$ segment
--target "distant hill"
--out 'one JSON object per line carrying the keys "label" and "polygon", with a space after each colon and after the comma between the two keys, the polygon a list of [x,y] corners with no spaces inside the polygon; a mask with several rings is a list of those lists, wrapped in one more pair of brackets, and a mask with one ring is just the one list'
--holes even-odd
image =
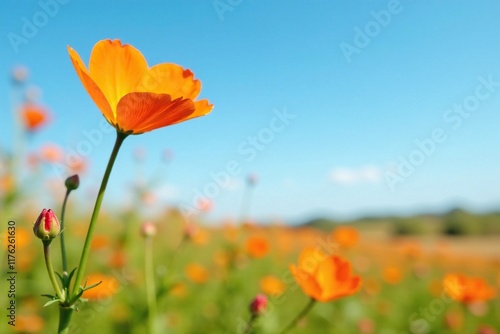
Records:
{"label": "distant hill", "polygon": [[425,235],[440,234],[453,236],[470,235],[500,235],[500,212],[493,212],[485,214],[479,214],[473,213],[457,208],[441,214],[423,214],[407,217],[388,216],[386,217],[369,217],[348,221],[342,221],[326,218],[318,218],[307,221],[299,226],[305,226],[312,227],[323,230],[331,230],[337,226],[348,224],[359,228],[368,230],[377,229],[390,229],[394,235]]}

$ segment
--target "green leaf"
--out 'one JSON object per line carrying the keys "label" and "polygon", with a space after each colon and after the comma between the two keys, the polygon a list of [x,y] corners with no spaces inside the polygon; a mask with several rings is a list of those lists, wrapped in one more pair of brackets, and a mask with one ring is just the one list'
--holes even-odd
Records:
{"label": "green leaf", "polygon": [[52,300],[51,300],[44,304],[43,307],[46,307],[50,305],[55,303],[60,302],[60,299],[54,299]]}

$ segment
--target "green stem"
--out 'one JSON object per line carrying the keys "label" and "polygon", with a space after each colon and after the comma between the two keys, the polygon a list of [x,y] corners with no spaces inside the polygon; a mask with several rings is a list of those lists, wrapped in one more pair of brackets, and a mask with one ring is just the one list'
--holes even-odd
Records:
{"label": "green stem", "polygon": [[294,328],[298,322],[300,320],[307,314],[314,305],[316,301],[315,299],[311,298],[309,302],[306,306],[294,319],[281,333],[282,334],[284,334],[288,332]]}
{"label": "green stem", "polygon": [[252,314],[248,322],[244,332],[242,333],[246,334],[250,334],[252,332],[253,326],[253,322],[257,319],[257,315],[256,315],[252,313]]}
{"label": "green stem", "polygon": [[74,303],[78,297],[79,290],[78,288],[81,284],[89,254],[92,239],[97,219],[111,171],[122,143],[128,135],[117,131],[117,136],[114,147],[112,152],[104,175],[101,184],[96,200],[93,212],[91,218],[87,234],[82,253],[78,267],[73,291],[74,293],[70,302]]}
{"label": "green stem", "polygon": [[156,333],[156,318],[157,314],[156,295],[154,276],[153,254],[153,250],[152,237],[148,235],[145,240],[145,274],[147,295],[148,311],[148,320],[149,334],[153,334]]}
{"label": "green stem", "polygon": [[69,332],[69,328],[71,320],[72,315],[74,311],[74,309],[70,307],[66,307],[60,306],[60,313],[59,321],[58,334],[68,334]]}
{"label": "green stem", "polygon": [[60,238],[61,250],[62,262],[63,272],[63,276],[68,274],[67,261],[65,245],[64,233],[65,229],[64,225],[65,221],[65,211],[68,197],[71,190],[68,189],[66,192],[63,203],[62,208],[60,223],[61,227],[61,232],[59,236]]}
{"label": "green stem", "polygon": [[50,243],[45,243],[44,241],[43,245],[44,249],[44,255],[46,266],[47,271],[51,282],[58,298],[64,303],[65,299],[61,291],[56,279],[53,268],[50,256]]}
{"label": "green stem", "polygon": [[187,240],[187,236],[183,235],[182,239],[180,241],[177,245],[172,254],[166,268],[167,268],[167,272],[166,281],[168,281],[169,282],[172,276],[174,263],[179,253],[179,252]]}

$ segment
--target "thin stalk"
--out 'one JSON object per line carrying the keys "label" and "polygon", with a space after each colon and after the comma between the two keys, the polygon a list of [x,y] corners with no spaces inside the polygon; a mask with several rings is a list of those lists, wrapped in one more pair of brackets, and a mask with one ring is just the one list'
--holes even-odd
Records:
{"label": "thin stalk", "polygon": [[64,234],[65,228],[64,226],[65,222],[65,211],[68,197],[71,190],[68,189],[66,192],[63,203],[62,208],[60,223],[61,227],[61,232],[59,236],[60,238],[61,250],[62,262],[63,272],[63,276],[67,275],[68,274],[67,261],[65,243],[65,238],[64,240],[65,232]]}
{"label": "thin stalk", "polygon": [[50,255],[50,244],[44,244],[46,243],[43,244],[44,250],[44,255],[46,266],[47,271],[51,282],[58,298],[59,298],[63,303],[65,299],[57,281],[54,272]]}
{"label": "thin stalk", "polygon": [[87,234],[82,253],[78,267],[73,290],[74,293],[71,302],[75,302],[78,294],[78,288],[81,284],[89,254],[92,239],[97,219],[108,181],[110,175],[119,150],[123,142],[128,135],[117,131],[117,138],[106,169],[101,184],[96,200],[93,212],[91,218]]}
{"label": "thin stalk", "polygon": [[153,248],[152,237],[148,236],[145,240],[145,272],[146,288],[148,308],[148,330],[149,334],[153,334],[156,333],[156,318],[157,314],[156,295],[154,276],[153,253]]}
{"label": "thin stalk", "polygon": [[257,315],[256,315],[252,313],[250,318],[247,323],[245,330],[243,333],[244,334],[250,334],[252,332],[253,326],[253,322],[257,319]]}
{"label": "thin stalk", "polygon": [[299,320],[301,320],[310,310],[314,305],[316,301],[315,299],[311,298],[309,302],[305,307],[293,320],[281,333],[282,334],[288,333],[291,330],[295,327]]}

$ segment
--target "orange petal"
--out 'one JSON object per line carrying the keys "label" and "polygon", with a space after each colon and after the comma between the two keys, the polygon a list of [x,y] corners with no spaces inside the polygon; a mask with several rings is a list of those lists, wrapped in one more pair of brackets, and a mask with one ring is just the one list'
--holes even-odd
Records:
{"label": "orange petal", "polygon": [[302,289],[305,294],[317,300],[320,300],[322,293],[322,291],[318,283],[313,276],[305,272],[296,266],[291,264],[290,269],[295,279]]}
{"label": "orange petal", "polygon": [[131,93],[124,96],[119,102],[117,109],[117,124],[121,131],[126,132],[131,132],[135,134],[142,133],[170,125],[183,121],[194,112],[195,108],[192,100],[184,100],[180,99],[174,100],[168,95],[164,94],[144,93]]}
{"label": "orange petal", "polygon": [[119,40],[102,40],[95,44],[90,57],[89,68],[89,72],[94,81],[101,90],[106,98],[115,116],[120,99],[128,93],[140,91],[141,82],[140,81],[143,75],[148,69],[147,63],[143,55],[135,48],[129,44],[122,45]]}
{"label": "orange petal", "polygon": [[183,69],[180,65],[169,63],[163,63],[151,67],[148,72],[144,74],[141,80],[142,84],[138,91],[143,92],[152,92],[160,94],[167,94],[171,95],[173,99],[179,98],[190,99],[194,100],[198,95],[201,89],[201,82],[194,79],[194,74],[188,69]]}
{"label": "orange petal", "polygon": [[87,70],[79,55],[75,50],[68,46],[68,50],[71,60],[76,71],[82,83],[90,96],[94,102],[98,107],[105,117],[110,123],[114,123],[115,118],[112,111],[110,106],[104,95],[100,89],[89,75]]}
{"label": "orange petal", "polygon": [[336,280],[335,275],[337,269],[336,264],[333,257],[328,257],[319,263],[318,269],[315,276],[318,283],[322,290],[321,297],[324,299],[335,295],[338,289],[339,284]]}
{"label": "orange petal", "polygon": [[334,255],[333,259],[335,263],[336,268],[336,280],[340,281],[344,281],[348,279],[351,275],[351,270],[350,263],[346,261],[344,261],[340,258]]}
{"label": "orange petal", "polygon": [[194,103],[196,110],[190,115],[185,119],[181,120],[182,121],[183,121],[199,117],[206,115],[211,112],[213,108],[213,104],[209,104],[208,100],[201,100],[194,102]]}
{"label": "orange petal", "polygon": [[301,252],[298,263],[301,270],[314,275],[318,267],[319,263],[325,259],[326,255],[319,250],[311,247],[307,247]]}

